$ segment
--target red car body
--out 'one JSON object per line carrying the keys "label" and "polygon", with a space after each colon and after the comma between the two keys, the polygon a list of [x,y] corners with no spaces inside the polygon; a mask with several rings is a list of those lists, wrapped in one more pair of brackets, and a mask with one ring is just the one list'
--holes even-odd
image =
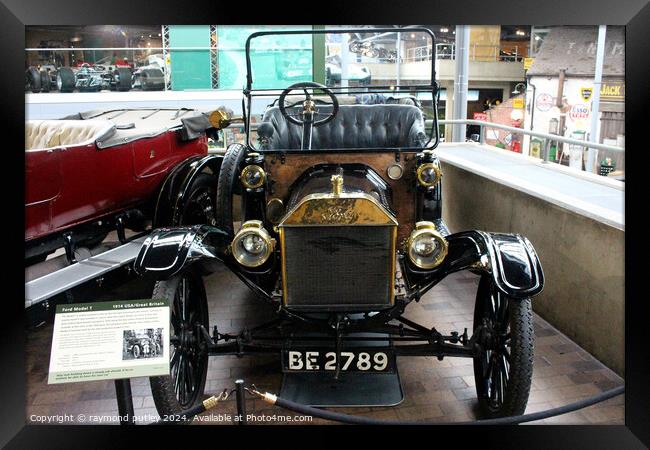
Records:
{"label": "red car body", "polygon": [[205,134],[195,139],[183,141],[178,128],[170,128],[151,137],[139,138],[123,144],[100,148],[94,140],[77,145],[62,145],[51,148],[38,148],[26,149],[25,241],[30,241],[126,210],[144,202],[157,192],[165,178],[173,168],[189,157],[207,155],[207,138]]}

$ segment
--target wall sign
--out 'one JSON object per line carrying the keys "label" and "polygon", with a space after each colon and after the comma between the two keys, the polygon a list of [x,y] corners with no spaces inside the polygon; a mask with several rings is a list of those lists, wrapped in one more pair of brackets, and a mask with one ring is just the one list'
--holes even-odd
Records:
{"label": "wall sign", "polygon": [[589,105],[581,104],[574,104],[571,108],[569,112],[569,117],[573,120],[585,119],[589,117],[590,113],[590,109]]}
{"label": "wall sign", "polygon": [[532,65],[534,61],[534,58],[530,57],[525,57],[524,60],[524,70],[529,70]]}
{"label": "wall sign", "polygon": [[542,112],[548,111],[552,108],[554,103],[553,98],[550,94],[544,93],[540,93],[537,97],[535,104],[537,109]]}
{"label": "wall sign", "polygon": [[623,101],[625,97],[625,83],[621,81],[622,82],[606,82],[602,84],[600,94],[602,99],[617,101]]}
{"label": "wall sign", "polygon": [[474,112],[473,115],[473,120],[487,121],[487,114],[482,112]]}
{"label": "wall sign", "polygon": [[584,101],[589,101],[591,98],[593,92],[593,88],[587,87],[581,87],[580,90],[581,97],[582,97]]}

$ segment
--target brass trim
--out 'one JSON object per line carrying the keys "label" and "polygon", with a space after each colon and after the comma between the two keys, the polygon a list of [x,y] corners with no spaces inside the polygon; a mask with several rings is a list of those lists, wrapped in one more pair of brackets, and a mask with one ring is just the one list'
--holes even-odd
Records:
{"label": "brass trim", "polygon": [[280,243],[282,283],[282,297],[283,305],[287,306],[286,263],[286,251],[284,227],[301,226],[330,226],[334,225],[345,226],[392,226],[390,251],[392,256],[390,260],[390,292],[390,305],[394,305],[395,297],[394,293],[397,250],[397,235],[398,223],[395,217],[375,198],[365,193],[326,193],[328,194],[318,193],[305,196],[300,202],[289,211],[278,226]]}
{"label": "brass trim", "polygon": [[[419,184],[425,187],[431,187],[435,185],[440,182],[442,175],[441,169],[437,164],[433,163],[425,163],[417,167],[416,174],[417,180]],[[434,181],[429,183],[425,182],[422,178],[422,171],[432,168],[436,175]]]}
{"label": "brass trim", "polygon": [[393,227],[392,235],[391,254],[392,254],[390,272],[390,289],[389,287],[390,304],[394,306],[395,300],[395,277],[396,273],[397,245],[397,226]]}
{"label": "brass trim", "polygon": [[[277,198],[271,198],[266,205],[267,213],[267,217],[272,224],[276,225],[280,223],[285,213],[284,203],[281,199]],[[269,213],[272,204],[278,204],[280,209],[280,213],[278,217],[272,217]]]}
{"label": "brass trim", "polygon": [[316,104],[312,99],[308,99],[303,102],[303,112],[306,113],[312,112],[310,113],[316,112]]}
{"label": "brass trim", "polygon": [[[258,165],[251,164],[245,167],[242,171],[239,178],[243,186],[250,189],[256,189],[264,185],[266,178],[266,174],[263,168]],[[260,178],[259,182],[253,185],[249,184],[246,180],[246,175],[252,171],[256,171],[260,174]]]}
{"label": "brass trim", "polygon": [[234,123],[244,123],[244,117],[236,117],[232,116],[224,110],[218,109],[211,112],[208,117],[208,120],[214,129],[220,130],[226,128]]}
{"label": "brass trim", "polygon": [[336,196],[340,196],[343,192],[343,179],[342,175],[332,175],[331,177],[332,191],[332,195]]}
{"label": "brass trim", "polygon": [[[271,255],[275,247],[276,241],[266,230],[263,226],[262,222],[258,220],[251,220],[244,223],[238,233],[234,237],[230,245],[230,249],[233,256],[240,265],[247,267],[258,267],[265,263]],[[245,235],[251,233],[251,232],[259,236],[266,244],[267,249],[262,258],[255,264],[249,264],[244,262],[244,258],[235,251],[235,243]]]}
{"label": "brass trim", "polygon": [[319,193],[305,196],[300,202],[287,213],[284,219],[280,222],[279,226],[312,226],[345,225],[351,226],[358,225],[398,225],[396,218],[380,203],[373,196],[363,193],[357,193],[325,194]]}
{"label": "brass trim", "polygon": [[[422,269],[432,269],[440,265],[446,257],[448,252],[448,242],[436,228],[432,222],[426,221],[421,221],[416,223],[416,228],[412,232],[406,242],[405,250],[411,263]],[[424,234],[430,234],[438,241],[442,248],[436,259],[429,264],[421,264],[415,261],[411,254],[411,247],[416,237]]]}
{"label": "brass trim", "polygon": [[[386,169],[386,173],[388,178],[394,181],[401,179],[404,173],[404,167],[399,164],[392,164]],[[398,169],[399,172],[396,176],[395,174],[391,175],[391,170],[394,169]]]}
{"label": "brass trim", "polygon": [[281,263],[282,285],[282,302],[284,306],[287,306],[287,288],[286,281],[287,283],[286,268],[286,254],[285,243],[284,228],[280,227],[279,230],[280,247],[281,257]]}

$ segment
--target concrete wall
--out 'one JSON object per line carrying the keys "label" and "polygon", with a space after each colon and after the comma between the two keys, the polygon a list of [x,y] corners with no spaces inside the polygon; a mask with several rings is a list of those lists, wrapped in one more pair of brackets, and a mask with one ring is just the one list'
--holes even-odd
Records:
{"label": "concrete wall", "polygon": [[533,310],[623,377],[624,373],[624,231],[614,228],[451,165],[443,162],[443,216],[452,232],[470,229],[520,233],[530,239],[539,255],[546,276],[545,290],[533,300]]}
{"label": "concrete wall", "polygon": [[[525,80],[525,71],[523,66],[523,62],[499,61],[479,61],[469,60],[469,81],[496,81],[517,82]],[[436,76],[438,80],[454,80],[455,74],[455,60],[438,60],[436,66]]]}
{"label": "concrete wall", "polygon": [[[505,82],[519,82],[525,80],[525,73],[522,62],[498,61],[489,61],[469,60],[469,67],[470,81]],[[405,62],[400,65],[400,72],[402,80],[426,80],[430,78],[431,68],[431,61],[421,61],[419,62]],[[370,63],[362,63],[370,69],[373,80],[394,80],[396,75],[396,64]],[[454,80],[455,70],[455,60],[436,60],[436,77],[437,81],[446,80]]]}

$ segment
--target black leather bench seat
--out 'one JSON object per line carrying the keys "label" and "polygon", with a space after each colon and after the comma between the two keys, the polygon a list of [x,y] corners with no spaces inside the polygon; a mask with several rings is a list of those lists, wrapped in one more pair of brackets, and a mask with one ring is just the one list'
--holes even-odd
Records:
{"label": "black leather bench seat", "polygon": [[[422,148],[429,141],[425,131],[423,115],[419,108],[410,105],[392,104],[377,104],[375,105],[341,105],[335,118],[329,122],[313,129],[312,142],[312,149],[394,148]],[[264,113],[263,122],[269,122],[274,129],[268,144],[269,150],[296,150],[301,148],[302,127],[288,122],[282,115],[278,107],[271,107]],[[331,110],[330,106],[317,105],[318,110],[324,112]],[[293,114],[299,112],[297,107],[288,111]],[[317,121],[325,116],[316,116]]]}

